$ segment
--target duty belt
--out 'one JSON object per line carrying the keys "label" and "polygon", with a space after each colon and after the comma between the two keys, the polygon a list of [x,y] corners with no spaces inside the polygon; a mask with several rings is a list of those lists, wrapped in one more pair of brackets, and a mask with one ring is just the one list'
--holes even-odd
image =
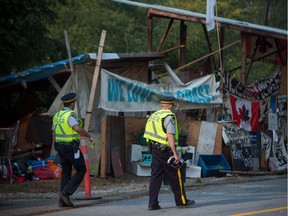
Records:
{"label": "duty belt", "polygon": [[81,143],[78,141],[73,141],[71,142],[56,142],[56,144],[61,145],[72,145],[73,146],[78,145]]}
{"label": "duty belt", "polygon": [[155,142],[151,141],[151,143],[152,149],[156,149],[164,151],[169,151],[170,149],[171,148],[167,145],[162,144]]}

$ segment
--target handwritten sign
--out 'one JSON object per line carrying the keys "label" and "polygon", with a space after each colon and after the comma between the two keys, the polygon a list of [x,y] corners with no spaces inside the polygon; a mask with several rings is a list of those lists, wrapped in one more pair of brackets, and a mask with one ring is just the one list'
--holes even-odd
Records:
{"label": "handwritten sign", "polygon": [[233,169],[236,171],[248,171],[253,169],[252,153],[251,148],[251,143],[245,143],[237,144],[235,143],[230,145],[233,167]]}

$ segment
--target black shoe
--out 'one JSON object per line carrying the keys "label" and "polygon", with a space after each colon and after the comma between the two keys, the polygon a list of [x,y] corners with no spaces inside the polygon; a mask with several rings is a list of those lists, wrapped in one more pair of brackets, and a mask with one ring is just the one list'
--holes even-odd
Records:
{"label": "black shoe", "polygon": [[192,207],[195,203],[195,201],[193,200],[186,200],[186,204],[178,205],[176,205],[177,208],[181,208]]}
{"label": "black shoe", "polygon": [[158,206],[150,206],[149,205],[148,210],[157,210],[161,209],[160,205],[156,205]]}
{"label": "black shoe", "polygon": [[67,206],[68,207],[74,207],[73,203],[71,202],[69,196],[66,194],[62,192],[59,192],[59,196],[61,200],[62,198],[62,200]]}
{"label": "black shoe", "polygon": [[58,207],[67,207],[69,206],[65,203],[63,201],[60,197],[59,200]]}

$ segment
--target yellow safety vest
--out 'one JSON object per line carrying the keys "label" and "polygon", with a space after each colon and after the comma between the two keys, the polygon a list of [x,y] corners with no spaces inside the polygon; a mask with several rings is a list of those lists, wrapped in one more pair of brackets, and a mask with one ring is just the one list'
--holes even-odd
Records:
{"label": "yellow safety vest", "polygon": [[[69,126],[68,121],[70,115],[75,113],[76,116],[76,113],[72,110],[65,110],[63,109],[56,113],[54,117],[53,118],[53,124],[55,129],[56,141],[61,142],[66,142],[79,141],[80,139],[80,135],[74,130]],[[83,121],[82,120],[78,118],[78,121],[81,128]]]}
{"label": "yellow safety vest", "polygon": [[178,144],[178,126],[177,122],[176,115],[169,110],[160,110],[155,112],[149,117],[145,127],[144,138],[146,138],[147,141],[150,140],[166,145],[170,145],[168,143],[167,133],[164,130],[164,124],[163,126],[164,120],[165,118],[170,115],[171,117],[172,115],[175,120],[175,122],[176,132],[174,136],[176,147]]}

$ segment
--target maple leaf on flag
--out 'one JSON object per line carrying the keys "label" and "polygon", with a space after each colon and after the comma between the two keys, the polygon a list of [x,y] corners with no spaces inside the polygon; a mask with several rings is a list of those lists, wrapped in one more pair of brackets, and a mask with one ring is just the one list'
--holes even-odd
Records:
{"label": "maple leaf on flag", "polygon": [[246,122],[250,120],[249,114],[249,110],[247,109],[245,105],[242,106],[242,107],[238,109],[239,111],[239,113],[240,119]]}
{"label": "maple leaf on flag", "polygon": [[238,98],[236,98],[231,95],[229,96],[232,110],[232,114],[233,120],[239,127],[244,129],[248,131],[252,131],[254,132],[258,131],[259,127],[259,117],[260,103],[258,102],[251,102],[244,99]]}

